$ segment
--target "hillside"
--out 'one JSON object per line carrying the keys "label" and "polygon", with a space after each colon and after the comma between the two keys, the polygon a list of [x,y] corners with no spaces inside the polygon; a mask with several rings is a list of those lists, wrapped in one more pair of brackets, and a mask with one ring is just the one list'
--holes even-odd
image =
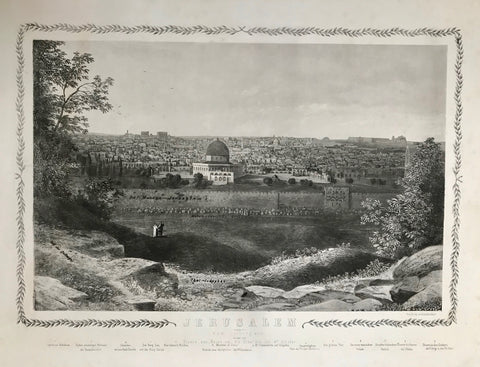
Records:
{"label": "hillside", "polygon": [[253,270],[236,273],[209,273],[188,271],[172,263],[164,264],[144,259],[125,257],[125,248],[114,238],[102,231],[62,229],[36,223],[35,228],[35,309],[40,310],[218,310],[328,310],[332,311],[389,308],[397,309],[423,307],[439,308],[438,301],[441,297],[441,246],[430,247],[392,266],[383,263],[376,257],[360,250],[346,247],[327,249],[310,255],[279,259],[274,263]]}

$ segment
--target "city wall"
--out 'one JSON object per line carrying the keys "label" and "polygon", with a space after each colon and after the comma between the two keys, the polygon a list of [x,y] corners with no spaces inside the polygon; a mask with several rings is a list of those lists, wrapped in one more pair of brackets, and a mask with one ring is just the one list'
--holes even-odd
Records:
{"label": "city wall", "polygon": [[395,195],[394,193],[350,193],[348,188],[341,188],[336,192],[319,193],[305,192],[263,192],[259,191],[245,192],[233,191],[235,192],[202,190],[191,190],[187,191],[175,190],[133,189],[125,190],[125,196],[121,198],[117,206],[120,209],[145,209],[158,207],[167,208],[237,208],[262,209],[307,208],[353,210],[361,208],[361,202],[368,198],[376,199],[384,203]]}

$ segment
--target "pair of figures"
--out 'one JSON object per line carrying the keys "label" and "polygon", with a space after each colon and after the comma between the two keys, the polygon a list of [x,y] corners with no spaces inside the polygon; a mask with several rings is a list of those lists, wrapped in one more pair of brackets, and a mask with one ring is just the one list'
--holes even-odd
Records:
{"label": "pair of figures", "polygon": [[153,237],[159,237],[163,236],[164,223],[162,221],[160,225],[155,224],[153,227]]}

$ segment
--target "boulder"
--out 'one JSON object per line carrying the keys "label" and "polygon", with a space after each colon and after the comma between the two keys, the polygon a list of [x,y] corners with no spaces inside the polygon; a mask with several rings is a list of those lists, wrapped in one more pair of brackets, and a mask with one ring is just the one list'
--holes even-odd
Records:
{"label": "boulder", "polygon": [[437,282],[429,285],[428,287],[416,294],[410,298],[402,305],[403,309],[408,310],[414,308],[421,307],[428,303],[434,302],[441,301],[442,295],[442,286],[441,282]]}
{"label": "boulder", "polygon": [[277,303],[267,304],[259,306],[253,309],[255,311],[281,311],[292,310],[294,306],[293,304],[284,302],[279,302]]}
{"label": "boulder", "polygon": [[153,293],[157,297],[173,296],[176,295],[178,288],[178,277],[174,274],[166,273],[164,267],[161,263],[154,263],[143,268],[141,268],[120,279],[121,283],[126,286],[129,290],[135,294]]}
{"label": "boulder", "polygon": [[136,276],[143,275],[153,274],[158,275],[168,275],[165,270],[163,264],[159,263],[154,263],[150,265],[149,265],[138,270],[134,273],[131,275],[138,275]]}
{"label": "boulder", "polygon": [[390,285],[394,284],[394,280],[392,279],[374,279],[370,281],[369,286],[375,286],[386,285]]}
{"label": "boulder", "polygon": [[403,279],[398,283],[394,285],[394,286],[390,291],[391,299],[396,303],[402,304],[422,289],[419,284],[419,278],[416,276],[412,276]]}
{"label": "boulder", "polygon": [[132,299],[127,301],[127,303],[131,305],[138,311],[154,311],[156,302],[153,300],[149,299],[135,298],[137,299]]}
{"label": "boulder", "polygon": [[337,298],[343,301],[348,303],[353,304],[361,300],[362,299],[358,297],[351,293],[347,293]]}
{"label": "boulder", "polygon": [[310,300],[314,299],[318,302],[324,302],[329,300],[336,299],[349,303],[354,303],[362,299],[351,293],[341,291],[333,290],[326,290],[322,292],[311,293],[304,298]]}
{"label": "boulder", "polygon": [[[153,261],[140,258],[130,258],[126,258],[114,259],[110,261],[104,262],[102,264],[103,271],[105,276],[114,279],[120,279],[146,268],[157,263]],[[159,270],[162,274],[164,269],[160,268]],[[150,269],[152,270],[156,268],[155,267]]]}
{"label": "boulder", "polygon": [[241,309],[241,305],[240,302],[232,301],[224,301],[226,302],[222,302],[221,305],[224,310]]}
{"label": "boulder", "polygon": [[393,285],[383,285],[381,286],[374,286],[362,287],[361,289],[355,290],[355,295],[363,299],[371,298],[376,299],[383,303],[391,303],[392,299],[389,291],[393,288]]}
{"label": "boulder", "polygon": [[420,279],[419,283],[419,287],[423,289],[426,288],[432,284],[442,282],[442,270],[435,270]]}
{"label": "boulder", "polygon": [[375,311],[379,309],[382,305],[382,302],[379,301],[375,299],[369,298],[357,302],[353,304],[353,311]]}
{"label": "boulder", "polygon": [[232,293],[224,295],[225,299],[220,305],[225,309],[242,309],[253,303],[260,298],[253,293],[248,291],[245,289],[237,289]]}
{"label": "boulder", "polygon": [[297,309],[296,311],[351,311],[352,309],[352,304],[336,299],[332,299],[321,303],[304,306]]}
{"label": "boulder", "polygon": [[433,271],[442,269],[443,253],[443,245],[435,246],[428,247],[410,256],[397,266],[393,272],[393,277],[396,279],[400,279],[412,276],[422,277]]}
{"label": "boulder", "polygon": [[59,280],[50,277],[42,276],[35,276],[34,283],[34,294],[35,310],[69,310],[76,302],[88,298],[87,294],[66,286],[62,284]]}
{"label": "boulder", "polygon": [[392,285],[396,282],[392,279],[385,279],[373,277],[371,278],[362,278],[357,280],[355,284],[354,291],[357,291],[363,288],[370,286]]}
{"label": "boulder", "polygon": [[325,286],[321,285],[317,285],[311,284],[313,285],[305,285],[299,286],[289,291],[282,294],[281,297],[288,299],[298,299],[304,297],[304,296],[312,293],[321,292],[326,290]]}
{"label": "boulder", "polygon": [[281,297],[285,292],[284,290],[276,288],[274,288],[266,286],[249,286],[244,288],[249,292],[253,293],[254,295],[266,298],[274,298]]}

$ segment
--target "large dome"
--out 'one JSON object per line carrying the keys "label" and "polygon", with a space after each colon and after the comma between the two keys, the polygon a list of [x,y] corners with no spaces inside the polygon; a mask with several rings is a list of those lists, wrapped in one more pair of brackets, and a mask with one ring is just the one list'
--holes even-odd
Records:
{"label": "large dome", "polygon": [[213,157],[213,156],[218,157],[225,157],[228,162],[229,156],[229,150],[225,143],[224,143],[218,139],[208,145],[206,153],[207,158],[208,156]]}

